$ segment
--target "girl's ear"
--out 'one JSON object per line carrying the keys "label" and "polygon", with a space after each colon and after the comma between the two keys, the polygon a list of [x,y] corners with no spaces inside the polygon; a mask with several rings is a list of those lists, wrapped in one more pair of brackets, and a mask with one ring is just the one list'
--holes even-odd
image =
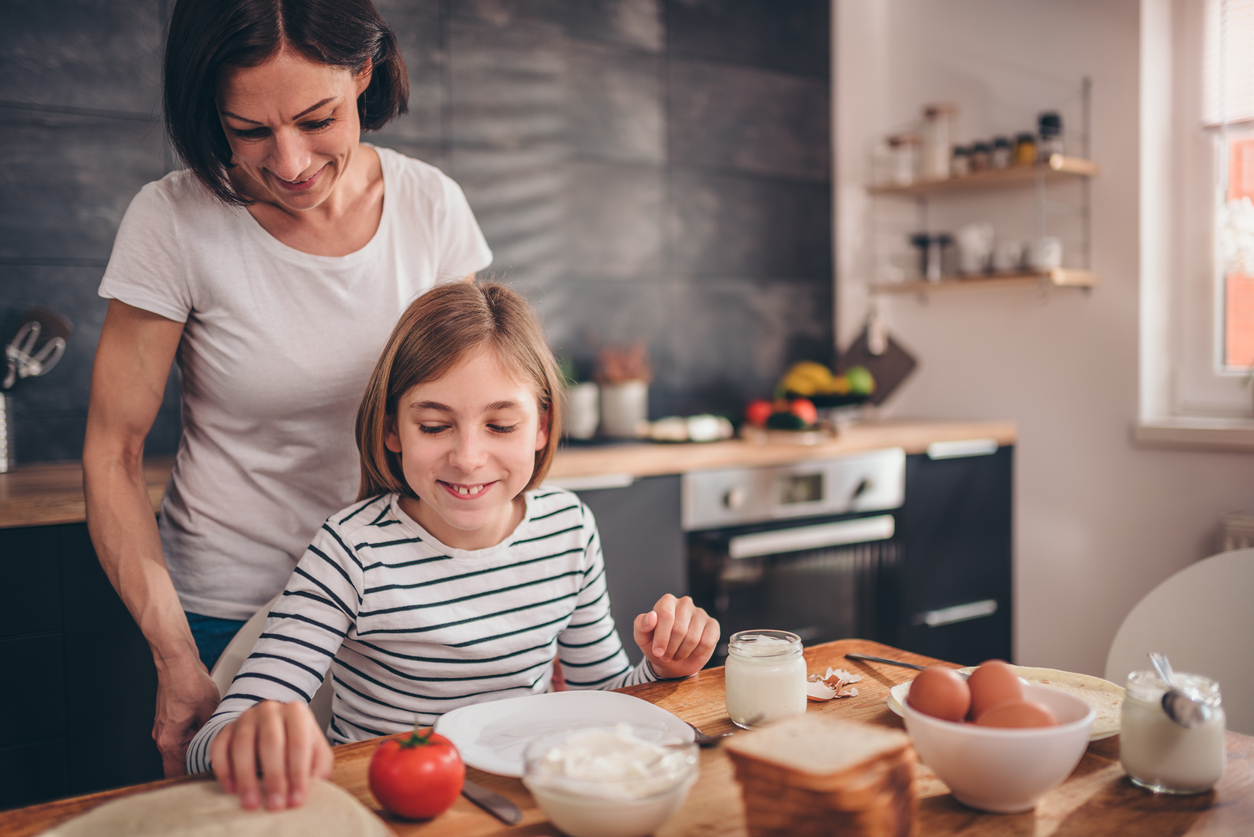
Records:
{"label": "girl's ear", "polygon": [[540,415],[538,424],[535,448],[536,452],[542,450],[548,442],[551,423],[551,410],[546,410]]}
{"label": "girl's ear", "polygon": [[396,428],[396,420],[394,416],[388,416],[385,421],[384,430],[384,443],[386,448],[393,453],[402,453],[401,443]]}

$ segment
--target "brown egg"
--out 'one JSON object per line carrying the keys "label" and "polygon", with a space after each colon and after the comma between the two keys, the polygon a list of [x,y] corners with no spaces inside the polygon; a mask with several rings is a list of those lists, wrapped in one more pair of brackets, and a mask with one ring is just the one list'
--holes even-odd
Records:
{"label": "brown egg", "polygon": [[929,667],[916,676],[907,694],[907,701],[912,707],[920,712],[949,721],[962,721],[969,710],[971,698],[967,683],[952,670],[938,667]]}
{"label": "brown egg", "polygon": [[971,695],[971,704],[968,716],[969,720],[977,721],[990,709],[1000,704],[1015,701],[1023,701],[1025,696],[1022,683],[1011,665],[1001,660],[991,660],[982,664],[969,675],[968,684]]}
{"label": "brown egg", "polygon": [[990,727],[1013,728],[1023,728],[1055,726],[1059,723],[1050,710],[1041,704],[1029,701],[1014,701],[995,706],[980,715],[975,724]]}

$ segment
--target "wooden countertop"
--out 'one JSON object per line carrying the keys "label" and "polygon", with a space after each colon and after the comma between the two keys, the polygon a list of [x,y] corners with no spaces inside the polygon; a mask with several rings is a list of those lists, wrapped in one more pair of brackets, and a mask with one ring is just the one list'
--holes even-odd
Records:
{"label": "wooden countertop", "polygon": [[[620,475],[643,477],[729,467],[774,465],[820,458],[831,458],[862,451],[901,447],[908,453],[923,453],[932,443],[994,438],[1001,445],[1015,444],[1017,432],[1014,422],[1000,421],[975,422],[887,421],[862,423],[843,428],[837,437],[812,445],[781,443],[759,444],[738,440],[699,444],[616,444],[597,447],[565,447],[558,452],[549,476],[574,487],[578,478]],[[81,464],[76,461],[21,466],[0,476],[0,528],[7,528],[81,522],[85,519]],[[158,510],[173,460],[159,457],[145,462],[148,492],[154,511]]]}
{"label": "wooden countertop", "polygon": [[[1181,797],[1151,794],[1132,785],[1120,765],[1118,737],[1093,742],[1069,778],[1045,795],[1033,811],[1015,814],[984,814],[957,803],[947,788],[924,764],[916,766],[915,789],[919,802],[916,820],[918,835],[962,835],[966,837],[1064,837],[1068,835],[1135,837],[1249,834],[1254,815],[1254,737],[1226,733],[1227,762],[1223,777],[1211,793]],[[377,739],[335,747],[336,761],[332,780],[380,815],[397,834],[431,837],[555,837],[559,835],[519,780],[469,769],[469,778],[510,798],[523,812],[522,822],[506,827],[462,797],[450,809],[430,822],[406,822],[382,812],[368,789],[367,770]],[[873,642],[851,639],[816,646],[806,650],[807,669],[815,673],[836,666],[863,675],[857,697],[809,704],[806,711],[901,729],[902,721],[885,706],[890,687],[913,678],[915,671],[844,659],[845,652],[856,651],[923,664],[940,662]],[[700,774],[683,807],[657,834],[661,837],[744,837],[747,833],[741,794],[730,760],[720,747],[701,750]],[[684,681],[646,684],[621,690],[657,705],[713,734],[734,729],[724,709],[724,672],[714,667]],[[17,837],[32,835],[111,799],[176,782],[203,780],[189,777],[152,783],[0,813],[0,833]]]}

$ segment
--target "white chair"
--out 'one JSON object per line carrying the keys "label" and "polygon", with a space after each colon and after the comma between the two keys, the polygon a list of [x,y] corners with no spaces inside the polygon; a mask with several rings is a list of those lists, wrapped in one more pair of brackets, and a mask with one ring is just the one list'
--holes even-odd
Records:
{"label": "white chair", "polygon": [[[241,628],[227,646],[215,664],[210,674],[221,695],[225,696],[232,681],[249,655],[262,632],[269,612],[278,600],[278,595],[256,612]],[[310,702],[310,707],[321,729],[326,733],[331,719],[332,685],[329,672]]]}
{"label": "white chair", "polygon": [[1167,656],[1175,670],[1203,675],[1219,682],[1229,730],[1251,735],[1254,731],[1254,548],[1224,552],[1193,564],[1162,582],[1134,607],[1121,624],[1112,644],[1105,668],[1106,679],[1122,685],[1131,671],[1151,668],[1146,654],[1154,650]]}

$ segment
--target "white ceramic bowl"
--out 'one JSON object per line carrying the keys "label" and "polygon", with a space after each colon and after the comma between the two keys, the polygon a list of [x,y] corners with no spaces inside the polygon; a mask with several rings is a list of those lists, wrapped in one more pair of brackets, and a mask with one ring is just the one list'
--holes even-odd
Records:
{"label": "white ceramic bowl", "polygon": [[680,809],[697,777],[699,759],[696,745],[662,731],[619,726],[599,728],[603,731],[624,731],[655,746],[660,755],[657,765],[640,778],[601,781],[553,775],[552,768],[543,764],[546,754],[566,744],[570,737],[586,732],[589,728],[575,729],[543,738],[529,745],[524,754],[523,782],[552,823],[569,837],[645,837],[654,833]]}
{"label": "white ceramic bowl", "polygon": [[1055,727],[1017,729],[994,728],[942,720],[922,713],[905,703],[903,718],[919,757],[951,790],[955,798],[972,808],[1001,814],[1031,810],[1043,795],[1067,778],[1085,753],[1095,712],[1087,703],[1077,697],[1043,685],[1025,683],[1025,697],[1048,707],[1060,722]]}

